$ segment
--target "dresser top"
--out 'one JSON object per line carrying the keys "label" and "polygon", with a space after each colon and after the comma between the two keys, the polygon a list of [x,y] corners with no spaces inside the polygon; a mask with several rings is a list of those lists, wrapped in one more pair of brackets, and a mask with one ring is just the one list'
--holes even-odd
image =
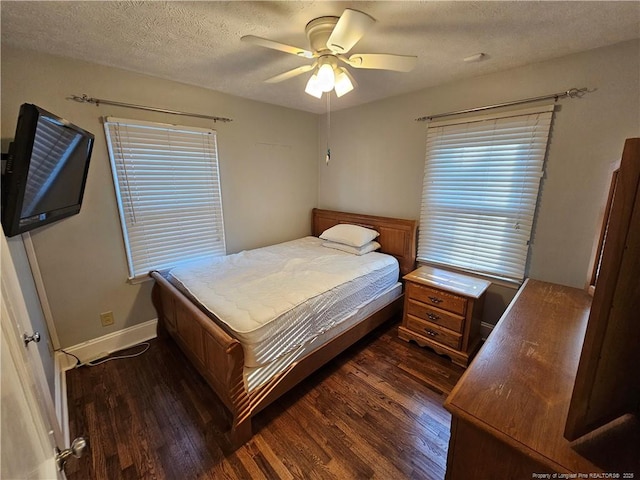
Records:
{"label": "dresser top", "polygon": [[453,272],[430,266],[422,266],[403,277],[406,280],[437,288],[468,297],[479,298],[491,284],[491,282],[459,273]]}
{"label": "dresser top", "polygon": [[556,471],[587,472],[598,471],[588,460],[580,456],[563,434],[592,299],[582,290],[530,279],[525,282],[464,375],[446,400],[444,405],[450,412],[499,438],[520,451],[553,467]]}

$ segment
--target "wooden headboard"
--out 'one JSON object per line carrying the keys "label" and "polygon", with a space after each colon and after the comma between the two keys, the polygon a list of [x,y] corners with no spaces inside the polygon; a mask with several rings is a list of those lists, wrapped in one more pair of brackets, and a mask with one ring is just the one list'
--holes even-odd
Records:
{"label": "wooden headboard", "polygon": [[366,215],[319,209],[315,208],[312,211],[312,236],[318,236],[325,230],[335,225],[343,223],[354,224],[379,231],[380,235],[376,240],[381,244],[381,252],[394,256],[399,261],[401,277],[415,269],[417,234],[417,222],[412,220]]}

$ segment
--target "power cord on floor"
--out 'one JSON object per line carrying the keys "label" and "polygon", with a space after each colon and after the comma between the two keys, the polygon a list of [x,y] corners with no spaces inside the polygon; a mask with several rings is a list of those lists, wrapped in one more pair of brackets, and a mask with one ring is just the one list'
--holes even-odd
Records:
{"label": "power cord on floor", "polygon": [[76,359],[76,364],[73,368],[77,368],[82,365],[82,361],[75,355],[71,353],[67,352],[63,349],[60,349],[61,352]]}
{"label": "power cord on floor", "polygon": [[132,358],[139,356],[146,352],[150,348],[150,344],[147,342],[143,342],[132,347],[143,346],[142,350],[133,354],[112,356],[103,359],[86,362],[82,362],[79,357],[62,349],[60,349],[61,352],[76,359],[76,364],[73,368],[78,368],[82,366],[87,366],[91,367],[99,365],[107,362],[113,360]]}

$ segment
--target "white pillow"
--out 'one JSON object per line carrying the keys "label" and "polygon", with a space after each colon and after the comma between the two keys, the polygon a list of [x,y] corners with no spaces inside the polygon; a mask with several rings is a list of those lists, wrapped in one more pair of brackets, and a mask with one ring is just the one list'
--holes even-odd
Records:
{"label": "white pillow", "polygon": [[379,233],[377,231],[356,225],[350,224],[338,224],[324,231],[320,236],[321,239],[329,241],[336,242],[356,247],[361,247],[378,237]]}
{"label": "white pillow", "polygon": [[378,249],[382,246],[377,241],[371,241],[361,247],[355,247],[341,243],[333,242],[324,242],[322,246],[339,250],[360,256]]}

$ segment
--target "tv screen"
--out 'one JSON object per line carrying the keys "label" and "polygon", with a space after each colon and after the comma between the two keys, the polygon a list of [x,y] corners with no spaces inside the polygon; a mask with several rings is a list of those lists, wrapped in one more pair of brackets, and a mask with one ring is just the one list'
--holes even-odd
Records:
{"label": "tv screen", "polygon": [[24,103],[21,107],[14,139],[10,146],[5,169],[2,179],[2,224],[5,235],[10,237],[78,213],[81,206],[94,139],[94,135],[35,105]]}

